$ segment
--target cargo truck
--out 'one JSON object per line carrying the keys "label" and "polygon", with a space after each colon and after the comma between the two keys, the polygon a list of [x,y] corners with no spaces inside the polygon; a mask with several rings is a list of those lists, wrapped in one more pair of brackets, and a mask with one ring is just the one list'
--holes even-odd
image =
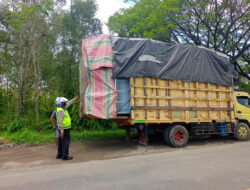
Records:
{"label": "cargo truck", "polygon": [[[145,136],[159,132],[163,132],[164,141],[168,144],[175,147],[182,147],[186,145],[190,135],[202,136],[215,135],[219,135],[223,136],[234,135],[239,140],[248,140],[250,135],[249,131],[250,123],[250,96],[247,92],[233,91],[232,87],[221,86],[208,83],[192,82],[187,82],[180,80],[167,80],[141,77],[137,78],[134,77],[129,80],[130,86],[130,109],[131,111],[129,115],[121,114],[116,121],[127,130],[129,128],[144,129]],[[123,87],[123,90],[117,94],[125,92]],[[118,85],[122,81],[117,81]],[[124,106],[120,109],[126,109]],[[119,104],[119,96],[118,101]]]}
{"label": "cargo truck", "polygon": [[215,135],[219,135],[223,136],[234,135],[239,140],[248,140],[250,135],[250,96],[246,92],[234,91],[233,86],[234,70],[233,65],[226,55],[201,47],[186,45],[175,45],[148,39],[135,39],[114,37],[109,35],[104,35],[97,37],[84,39],[82,43],[82,57],[80,67],[80,90],[81,98],[80,113],[82,117],[88,117],[104,119],[110,119],[116,122],[129,133],[130,129],[135,129],[139,131],[141,138],[147,140],[148,134],[162,132],[165,142],[170,145],[176,147],[182,147],[186,145],[190,135],[202,136]]}

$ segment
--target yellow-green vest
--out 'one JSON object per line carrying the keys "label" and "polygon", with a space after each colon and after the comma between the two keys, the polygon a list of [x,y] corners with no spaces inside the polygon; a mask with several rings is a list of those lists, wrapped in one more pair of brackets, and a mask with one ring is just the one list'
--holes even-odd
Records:
{"label": "yellow-green vest", "polygon": [[64,113],[64,117],[62,122],[63,126],[64,129],[68,129],[71,128],[71,119],[69,113],[68,115],[68,111],[60,107],[57,107],[56,110],[56,112],[61,111],[65,112]]}

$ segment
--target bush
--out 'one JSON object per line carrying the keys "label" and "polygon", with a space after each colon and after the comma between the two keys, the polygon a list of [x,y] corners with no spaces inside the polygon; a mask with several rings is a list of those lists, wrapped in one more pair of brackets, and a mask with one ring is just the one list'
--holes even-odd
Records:
{"label": "bush", "polygon": [[6,133],[2,135],[8,140],[15,143],[20,144],[40,144],[49,143],[53,143],[54,135],[53,133],[49,133],[45,132],[46,133],[25,129],[23,129],[15,133]]}
{"label": "bush", "polygon": [[[42,132],[38,132],[33,130],[25,129],[23,129],[15,133],[10,133],[4,132],[6,133],[0,133],[0,140],[2,135],[3,143],[9,141],[7,142],[11,142],[19,144],[34,144],[32,145],[39,144],[43,144],[54,143],[54,134],[55,133],[46,131]],[[72,141],[76,141],[95,140],[113,140],[124,139],[125,137],[125,131],[123,130],[109,130],[105,131],[88,131],[80,132],[72,131],[71,133],[71,137]]]}
{"label": "bush", "polygon": [[43,119],[42,122],[41,120],[39,125],[41,126],[41,131],[50,131],[54,128],[53,127],[49,119]]}
{"label": "bush", "polygon": [[124,139],[125,137],[125,131],[123,130],[107,130],[105,131],[91,131],[77,132],[73,132],[71,133],[72,139],[76,141],[89,140],[93,141],[94,140],[113,140]]}
{"label": "bush", "polygon": [[69,110],[69,114],[71,115],[72,123],[73,127],[72,128],[73,130],[82,131],[88,130],[95,131],[111,130],[115,130],[118,129],[118,125],[116,123],[109,119],[108,120],[96,119],[83,118],[79,117],[79,111],[78,106],[75,102],[74,106],[73,104]]}
{"label": "bush", "polygon": [[0,123],[0,131],[7,131],[7,130],[9,126],[8,124],[4,123]]}
{"label": "bush", "polygon": [[21,130],[24,124],[23,120],[19,119],[12,121],[8,127],[7,126],[7,131],[10,133],[15,133]]}

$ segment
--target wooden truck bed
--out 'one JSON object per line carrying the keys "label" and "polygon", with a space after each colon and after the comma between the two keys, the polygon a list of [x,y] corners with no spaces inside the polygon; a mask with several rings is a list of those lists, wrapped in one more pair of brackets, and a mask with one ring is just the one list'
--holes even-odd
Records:
{"label": "wooden truck bed", "polygon": [[234,122],[233,97],[233,91],[232,87],[220,86],[207,83],[191,82],[187,82],[180,80],[168,80],[138,77],[130,77],[130,93],[131,97],[130,101],[131,107],[131,123],[171,123],[175,122],[186,123],[221,122]]}

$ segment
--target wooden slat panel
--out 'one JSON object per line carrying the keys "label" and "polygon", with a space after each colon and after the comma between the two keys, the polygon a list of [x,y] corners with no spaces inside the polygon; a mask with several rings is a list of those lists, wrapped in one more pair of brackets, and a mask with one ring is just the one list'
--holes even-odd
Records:
{"label": "wooden slat panel", "polygon": [[131,80],[131,118],[134,120],[145,120],[152,123],[156,121],[169,123],[174,121],[191,122],[201,122],[209,120],[210,122],[213,120],[228,122],[229,121],[233,121],[234,115],[231,96],[232,94],[232,88],[205,83],[191,82],[186,82],[178,80],[168,80],[138,77]]}

